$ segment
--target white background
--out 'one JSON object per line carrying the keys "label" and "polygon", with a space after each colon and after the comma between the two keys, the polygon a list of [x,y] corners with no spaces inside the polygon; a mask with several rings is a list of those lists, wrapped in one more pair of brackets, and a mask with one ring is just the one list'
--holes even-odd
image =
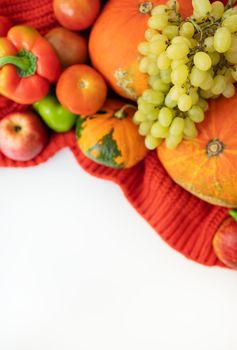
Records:
{"label": "white background", "polygon": [[154,231],[135,211],[128,203],[119,188],[114,184],[94,178],[83,171],[68,150],[64,150],[48,162],[36,168],[26,169],[0,169],[0,350],[7,350],[237,350],[237,272],[216,268],[207,268],[190,261],[166,245]]}

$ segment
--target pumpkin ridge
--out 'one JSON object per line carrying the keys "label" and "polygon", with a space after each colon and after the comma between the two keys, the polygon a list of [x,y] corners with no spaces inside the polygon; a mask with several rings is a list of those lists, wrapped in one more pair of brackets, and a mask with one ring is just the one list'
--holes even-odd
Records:
{"label": "pumpkin ridge", "polygon": [[236,173],[237,171],[237,167],[236,169],[233,163],[232,163],[228,157],[224,155],[222,158],[223,159],[225,160],[223,161],[227,161],[229,165],[233,168]]}
{"label": "pumpkin ridge", "polygon": [[193,184],[195,178],[196,179],[200,173],[200,172],[205,164],[208,162],[208,159],[206,158],[205,157],[198,168],[191,177],[190,180],[190,182],[193,188]]}
{"label": "pumpkin ridge", "polygon": [[[178,156],[180,155],[175,155],[175,157],[171,160],[169,161],[169,165],[173,165],[172,166],[178,163],[180,163],[181,160],[182,162],[187,160],[193,157],[193,155],[190,151],[190,154],[186,154],[184,157],[184,155]],[[199,150],[196,154],[195,152],[196,155],[201,155],[203,152],[203,150]]]}

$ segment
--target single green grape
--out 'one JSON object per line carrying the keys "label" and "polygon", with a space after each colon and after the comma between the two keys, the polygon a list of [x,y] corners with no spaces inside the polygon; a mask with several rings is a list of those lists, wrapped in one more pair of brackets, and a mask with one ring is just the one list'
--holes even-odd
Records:
{"label": "single green grape", "polygon": [[149,121],[145,121],[141,123],[139,127],[138,131],[141,136],[145,136],[149,134],[150,131],[153,124],[153,122]]}
{"label": "single green grape", "polygon": [[146,55],[148,55],[150,51],[150,47],[148,42],[144,41],[145,42],[141,42],[138,46],[138,49],[139,53],[145,56]]}
{"label": "single green grape", "polygon": [[188,111],[188,115],[190,119],[191,120],[196,123],[199,123],[203,121],[205,117],[203,109],[198,105],[194,105],[196,106],[192,106],[192,108]]}
{"label": "single green grape", "polygon": [[189,70],[187,66],[187,65],[182,64],[184,65],[180,65],[172,71],[171,76],[172,83],[175,85],[179,85],[180,86],[184,84],[187,81],[189,73]]}
{"label": "single green grape", "polygon": [[215,52],[214,43],[214,36],[210,36],[208,37],[204,40],[204,44],[207,52],[210,53],[211,53]]}
{"label": "single green grape", "polygon": [[234,96],[235,94],[235,86],[233,84],[229,83],[226,86],[226,87],[223,92],[223,96],[227,98],[230,98]]}
{"label": "single green grape", "polygon": [[168,135],[168,136],[165,141],[166,143],[166,147],[171,150],[176,148],[181,142],[183,138],[183,134],[176,136],[172,135]]}
{"label": "single green grape", "polygon": [[200,86],[200,88],[204,90],[208,90],[212,89],[213,85],[214,85],[214,81],[210,73],[207,73],[207,77],[206,78],[202,83]]}
{"label": "single green grape", "polygon": [[220,1],[216,1],[212,3],[212,5],[211,16],[215,18],[215,20],[217,20],[221,19],[225,10],[224,4]]}
{"label": "single green grape", "polygon": [[150,132],[153,137],[160,138],[166,138],[168,136],[169,132],[169,128],[167,127],[162,126],[158,120],[157,122],[156,122],[152,125],[151,130]]}
{"label": "single green grape", "polygon": [[172,70],[176,69],[179,65],[185,64],[189,62],[189,58],[187,56],[183,58],[178,60],[174,60],[171,62],[171,66]]}
{"label": "single green grape", "polygon": [[168,69],[162,70],[160,70],[160,73],[161,79],[164,83],[169,84],[171,83],[171,70],[169,67]]}
{"label": "single green grape", "polygon": [[178,108],[183,112],[187,112],[192,106],[192,99],[190,95],[185,94],[181,96],[178,101]]}
{"label": "single green grape", "polygon": [[211,13],[212,9],[212,8],[211,4],[209,0],[192,0],[192,2],[194,10],[195,11],[200,14],[201,17],[205,17],[208,13]]}
{"label": "single green grape", "polygon": [[171,60],[168,57],[166,53],[167,52],[162,52],[159,56],[157,60],[157,64],[158,68],[162,70],[163,69],[167,69],[169,68],[171,64]]}
{"label": "single green grape", "polygon": [[151,84],[150,84],[154,90],[160,91],[166,93],[169,91],[170,87],[170,85],[165,83],[159,78],[158,78]]}
{"label": "single green grape", "polygon": [[145,145],[148,150],[153,150],[155,149],[161,144],[162,140],[161,138],[157,138],[153,136],[150,134],[148,134],[145,138]]}
{"label": "single green grape", "polygon": [[147,70],[147,73],[151,76],[157,76],[155,75],[159,74],[160,71],[155,62],[149,62]]}
{"label": "single green grape", "polygon": [[147,120],[151,121],[155,121],[158,120],[159,113],[159,109],[155,109],[157,110],[154,110],[148,113],[147,114],[146,116]]}
{"label": "single green grape", "polygon": [[159,55],[166,50],[167,45],[161,38],[160,40],[156,40],[152,41],[149,43],[149,47],[150,53],[157,55]]}
{"label": "single green grape", "polygon": [[150,41],[154,36],[158,34],[158,32],[154,29],[148,28],[145,32],[145,36],[146,40]]}
{"label": "single green grape", "polygon": [[174,85],[170,90],[170,92],[169,93],[172,99],[172,100],[177,101],[178,101],[179,98],[186,93],[186,89],[182,87],[179,85]]}
{"label": "single green grape", "polygon": [[151,13],[152,17],[153,15],[157,15],[166,14],[168,9],[168,6],[164,4],[165,5],[160,5],[156,6],[152,9]]}
{"label": "single green grape", "polygon": [[193,138],[197,137],[198,133],[197,129],[194,122],[189,118],[185,118],[184,125],[184,136],[189,138]]}
{"label": "single green grape", "polygon": [[214,47],[216,51],[220,53],[224,53],[228,51],[231,47],[232,40],[231,33],[229,29],[225,27],[221,27],[216,30],[214,37]]}
{"label": "single green grape", "polygon": [[210,53],[209,52],[209,57],[210,57],[212,62],[212,66],[215,66],[220,62],[221,56],[218,52],[214,51],[216,52]]}
{"label": "single green grape", "polygon": [[226,87],[226,81],[225,77],[221,75],[217,75],[213,80],[213,86],[211,90],[214,95],[218,95],[222,94]]}
{"label": "single green grape", "polygon": [[190,79],[191,83],[194,87],[198,87],[203,83],[207,76],[207,72],[205,71],[203,71],[194,66],[192,69],[190,76]]}
{"label": "single green grape", "polygon": [[177,36],[173,38],[171,43],[174,44],[183,44],[187,45],[189,49],[190,49],[192,45],[191,46],[191,42],[189,38],[179,35],[180,36]]}
{"label": "single green grape", "polygon": [[165,98],[165,105],[170,108],[172,109],[173,108],[177,106],[177,101],[173,100],[170,93],[168,93]]}
{"label": "single green grape", "polygon": [[144,57],[140,60],[139,65],[139,71],[142,73],[146,73],[148,72],[149,64],[149,59],[146,57]]}
{"label": "single green grape", "polygon": [[184,22],[184,23],[181,27],[180,31],[180,35],[188,38],[192,38],[195,32],[195,29],[192,23],[190,22]]}
{"label": "single green grape", "polygon": [[136,112],[133,117],[133,119],[136,124],[138,123],[138,124],[147,120],[147,118],[146,114],[143,113],[139,111],[136,111]]}
{"label": "single green grape", "polygon": [[197,68],[202,71],[207,71],[211,68],[212,64],[211,58],[210,57],[207,53],[203,52],[199,52],[195,54],[194,59],[194,63]]}
{"label": "single green grape", "polygon": [[175,136],[179,136],[179,135],[183,134],[184,128],[184,119],[179,117],[175,117],[173,120],[169,130],[169,134]]}
{"label": "single green grape", "polygon": [[173,60],[178,60],[183,58],[188,55],[189,51],[189,50],[188,46],[184,43],[179,43],[177,44],[172,44],[168,47],[166,51],[169,58]]}
{"label": "single green grape", "polygon": [[152,15],[148,20],[148,27],[152,29],[162,30],[163,29],[168,25],[168,19],[169,19],[167,14],[166,13],[162,13],[164,14]]}
{"label": "single green grape", "polygon": [[227,28],[228,28],[228,30],[232,33],[233,33],[237,32],[237,14],[232,16],[231,16],[225,19],[222,23],[223,26]]}
{"label": "single green grape", "polygon": [[160,91],[155,90],[151,89],[148,89],[144,91],[142,96],[145,101],[149,103],[159,105],[163,103],[164,99],[164,93],[163,93]]}
{"label": "single green grape", "polygon": [[179,27],[176,25],[169,25],[165,27],[162,32],[165,36],[166,35],[169,40],[173,39],[174,37],[178,35],[179,31]]}
{"label": "single green grape", "polygon": [[167,127],[171,124],[173,117],[174,114],[172,109],[171,109],[167,107],[164,107],[160,110],[159,115],[159,122],[163,127]]}
{"label": "single green grape", "polygon": [[204,112],[208,110],[209,109],[209,105],[207,101],[204,99],[200,98],[197,103],[202,109]]}
{"label": "single green grape", "polygon": [[198,103],[199,99],[199,95],[196,88],[191,88],[189,92],[190,97],[191,95],[192,100],[192,104],[194,105]]}

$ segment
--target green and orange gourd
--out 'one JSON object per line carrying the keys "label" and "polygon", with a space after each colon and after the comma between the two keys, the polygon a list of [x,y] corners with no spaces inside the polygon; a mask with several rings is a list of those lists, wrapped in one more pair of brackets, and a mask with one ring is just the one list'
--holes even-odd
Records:
{"label": "green and orange gourd", "polygon": [[84,154],[92,160],[100,164],[110,167],[119,169],[132,167],[145,158],[147,151],[145,147],[143,137],[138,134],[137,126],[133,122],[132,118],[136,110],[136,107],[132,105],[127,105],[126,103],[116,99],[108,99],[103,108],[93,115],[79,117],[76,130],[79,147]]}

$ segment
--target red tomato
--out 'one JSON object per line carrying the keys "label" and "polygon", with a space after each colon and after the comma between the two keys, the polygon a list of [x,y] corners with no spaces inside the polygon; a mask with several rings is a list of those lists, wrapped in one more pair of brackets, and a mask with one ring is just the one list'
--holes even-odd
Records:
{"label": "red tomato", "polygon": [[100,7],[100,0],[53,0],[53,6],[55,15],[60,24],[64,27],[73,30],[83,30],[91,26],[95,20],[99,13]]}
{"label": "red tomato", "polygon": [[12,22],[6,17],[4,16],[0,16],[0,37],[5,37],[7,34],[9,30],[12,26]]}
{"label": "red tomato", "polygon": [[87,43],[86,39],[80,34],[71,31],[62,27],[57,27],[48,32],[45,37],[50,43],[53,46],[62,66],[65,68],[75,64],[79,64],[86,63],[88,54]]}
{"label": "red tomato", "polygon": [[73,113],[77,114],[88,115],[95,113],[103,106],[107,95],[107,87],[105,82],[101,75],[95,70],[89,66],[85,65],[75,65],[66,69],[62,74],[57,84],[56,91],[57,97],[62,105]]}

